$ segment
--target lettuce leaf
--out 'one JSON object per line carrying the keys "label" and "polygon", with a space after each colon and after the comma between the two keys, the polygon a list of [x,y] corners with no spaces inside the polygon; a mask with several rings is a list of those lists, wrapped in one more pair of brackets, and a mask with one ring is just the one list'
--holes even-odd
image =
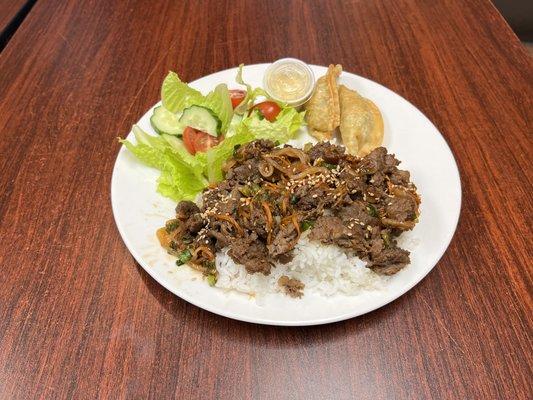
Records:
{"label": "lettuce leaf", "polygon": [[303,123],[305,113],[283,104],[278,103],[282,109],[274,122],[270,122],[254,110],[250,115],[246,114],[259,96],[269,97],[262,88],[253,88],[242,79],[242,63],[236,78],[237,83],[247,86],[247,96],[235,111],[232,108],[228,89],[225,84],[220,84],[206,96],[181,81],[176,73],[170,71],[163,83],[161,93],[163,106],[173,113],[179,113],[194,104],[208,108],[220,118],[225,139],[221,143],[205,152],[201,152],[191,155],[186,149],[182,141],[174,136],[167,135],[151,136],[134,124],[133,131],[137,144],[124,140],[119,141],[142,162],[161,171],[160,176],[157,181],[157,191],[163,195],[177,201],[185,199],[193,199],[210,183],[221,181],[223,177],[222,166],[232,155],[236,146],[250,142],[256,139],[268,139],[281,143],[286,142],[294,137]]}
{"label": "lettuce leaf", "polygon": [[205,170],[205,158],[201,157],[197,158],[187,153],[178,139],[168,135],[152,136],[143,131],[138,126],[134,125],[133,132],[137,141],[137,145],[125,140],[118,140],[141,161],[147,165],[160,170],[161,174],[157,181],[158,182],[157,191],[163,195],[177,201],[185,199],[193,200],[199,192],[203,190],[207,184],[207,179],[202,175]]}
{"label": "lettuce leaf", "polygon": [[163,167],[161,170],[161,174],[157,181],[158,185],[157,190],[163,195],[177,201],[182,200],[194,200],[198,193],[202,191],[206,185],[205,178],[199,176],[193,168],[170,150],[165,150],[162,155],[163,163]]}
{"label": "lettuce leaf", "polygon": [[260,96],[269,97],[265,90],[260,87],[253,89],[251,85],[244,82],[242,76],[242,72],[244,64],[240,64],[239,69],[237,75],[235,79],[237,83],[246,86],[246,95],[242,102],[234,109],[235,113],[241,115],[245,113],[254,103],[256,99]]}
{"label": "lettuce leaf", "polygon": [[176,73],[171,71],[166,77],[163,82],[161,91],[162,105],[168,110],[174,113],[180,112],[184,109],[203,100],[204,96],[199,91],[192,88],[184,82],[182,82]]}
{"label": "lettuce leaf", "polygon": [[231,157],[236,147],[254,140],[254,136],[248,129],[238,129],[234,135],[225,138],[221,143],[207,151],[207,165],[206,169],[209,182],[212,183],[221,181],[223,177],[222,167],[225,161]]}
{"label": "lettuce leaf", "polygon": [[200,102],[195,104],[205,107],[213,111],[217,115],[221,122],[221,130],[224,134],[229,126],[234,113],[227,84],[220,84]]}
{"label": "lettuce leaf", "polygon": [[168,135],[161,135],[171,147],[173,151],[177,153],[181,159],[191,166],[196,170],[200,171],[200,172],[204,170],[206,165],[205,152],[203,157],[199,155],[203,153],[196,153],[196,155],[191,155],[185,146],[182,140],[174,136]]}
{"label": "lettuce leaf", "polygon": [[199,92],[180,80],[178,76],[175,72],[169,72],[162,85],[161,93],[162,103],[165,108],[174,113],[178,113],[193,105],[203,106],[211,110],[221,121],[221,129],[223,133],[227,131],[233,116],[233,110],[228,89],[226,84],[220,84],[205,97]]}
{"label": "lettuce leaf", "polygon": [[291,107],[287,107],[282,109],[274,122],[270,122],[261,116],[258,112],[254,112],[248,117],[244,119],[241,123],[248,131],[252,132],[255,139],[269,139],[276,142],[284,143],[293,138],[303,123],[305,112],[299,112],[295,109]]}

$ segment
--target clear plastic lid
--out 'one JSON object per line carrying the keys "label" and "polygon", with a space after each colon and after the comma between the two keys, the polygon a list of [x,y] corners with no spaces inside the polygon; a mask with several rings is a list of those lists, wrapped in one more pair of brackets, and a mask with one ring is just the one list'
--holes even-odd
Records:
{"label": "clear plastic lid", "polygon": [[269,96],[278,101],[284,102],[292,106],[298,106],[306,102],[312,94],[314,88],[315,80],[313,72],[307,64],[300,60],[292,58],[285,58],[272,63],[267,69],[263,78],[263,86]]}

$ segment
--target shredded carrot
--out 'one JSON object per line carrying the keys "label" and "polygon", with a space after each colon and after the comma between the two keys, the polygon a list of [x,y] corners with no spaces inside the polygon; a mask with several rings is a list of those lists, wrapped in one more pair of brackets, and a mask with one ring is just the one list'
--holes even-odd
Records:
{"label": "shredded carrot", "polygon": [[292,245],[296,245],[301,235],[301,232],[297,218],[297,213],[295,213],[291,215],[291,220],[297,232],[297,236],[296,237],[292,243]]}
{"label": "shredded carrot", "polygon": [[274,191],[279,191],[279,187],[275,184],[270,182],[263,182],[263,186],[264,186]]}
{"label": "shredded carrot", "polygon": [[298,235],[296,240],[298,240],[301,234],[300,227],[297,218],[297,213],[293,213],[295,214],[292,214],[291,219],[294,225]]}
{"label": "shredded carrot", "polygon": [[262,201],[261,204],[265,212],[266,217],[267,229],[270,232],[272,229],[272,224],[273,220],[271,211],[269,206],[267,202],[266,201]]}
{"label": "shredded carrot", "polygon": [[288,222],[292,220],[292,215],[293,214],[289,215],[281,219],[281,224],[284,225]]}
{"label": "shredded carrot", "polygon": [[288,206],[289,199],[289,195],[288,192],[286,192],[283,198],[281,206],[283,215],[286,214]]}
{"label": "shredded carrot", "polygon": [[228,222],[234,226],[237,231],[241,236],[244,235],[244,231],[242,227],[237,223],[234,218],[228,215],[220,214],[212,214],[213,217],[219,220],[222,220]]}
{"label": "shredded carrot", "polygon": [[271,236],[273,225],[272,227],[273,221],[272,214],[269,206],[267,202],[262,200],[261,204],[265,212],[266,220],[266,229],[268,233],[267,236],[267,244],[270,244],[272,240],[272,236]]}

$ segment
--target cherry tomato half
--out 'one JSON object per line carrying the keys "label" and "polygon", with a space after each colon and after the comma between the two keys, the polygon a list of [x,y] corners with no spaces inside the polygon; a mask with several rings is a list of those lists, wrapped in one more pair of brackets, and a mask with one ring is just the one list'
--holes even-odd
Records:
{"label": "cherry tomato half", "polygon": [[279,113],[280,113],[281,109],[278,104],[272,101],[266,101],[255,105],[251,110],[258,109],[265,118],[270,122],[274,122]]}
{"label": "cherry tomato half", "polygon": [[205,152],[212,147],[216,146],[218,144],[223,140],[223,136],[215,137],[202,131],[196,131],[196,136],[195,140],[194,145],[196,152]]}
{"label": "cherry tomato half", "polygon": [[234,109],[243,101],[246,96],[247,92],[245,90],[235,89],[231,89],[233,90],[229,90],[231,103],[232,103],[233,110]]}
{"label": "cherry tomato half", "polygon": [[184,145],[188,152],[194,155],[196,152],[194,145],[194,140],[196,136],[196,132],[193,128],[189,127],[186,127],[183,132],[183,136],[182,137]]}
{"label": "cherry tomato half", "polygon": [[188,152],[194,155],[196,152],[194,144],[194,142],[196,135],[196,130],[190,127],[186,127],[183,132],[183,136],[182,137],[184,145]]}
{"label": "cherry tomato half", "polygon": [[193,155],[197,152],[204,152],[213,147],[222,141],[223,137],[216,138],[202,131],[196,130],[190,127],[186,127],[183,133],[183,141],[184,145],[189,153]]}

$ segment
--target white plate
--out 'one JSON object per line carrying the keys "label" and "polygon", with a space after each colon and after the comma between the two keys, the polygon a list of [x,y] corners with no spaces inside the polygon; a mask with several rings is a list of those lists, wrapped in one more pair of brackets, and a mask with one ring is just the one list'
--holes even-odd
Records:
{"label": "white plate", "polygon": [[[339,82],[356,90],[377,104],[383,114],[385,125],[384,146],[402,161],[400,168],[409,170],[422,198],[420,221],[412,232],[404,234],[403,247],[411,251],[411,264],[390,279],[382,290],[365,292],[356,296],[343,296],[325,297],[308,293],[300,300],[278,294],[270,296],[259,302],[247,295],[210,287],[197,273],[188,268],[176,268],[174,259],[161,248],[155,236],[155,231],[174,215],[175,202],[156,194],[156,179],[159,172],[141,164],[124,147],[120,149],[113,172],[111,192],[112,207],[118,229],[128,249],[138,262],[153,278],[167,289],[192,304],[223,316],[250,322],[275,325],[315,325],[348,319],[376,309],[394,300],[406,292],[426,276],[440,259],[450,242],[458,221],[461,199],[460,178],[455,160],[447,144],[435,126],[415,107],[397,94],[374,82],[343,71]],[[233,68],[215,73],[191,83],[190,85],[206,93],[223,81],[230,87],[238,87],[234,80],[237,70]],[[245,66],[244,78],[254,86],[260,86],[267,64]],[[144,130],[154,133],[148,120],[153,110],[149,110],[138,123]],[[312,66],[316,78],[324,75],[327,68],[320,66]],[[134,138],[131,132],[127,138]]]}

